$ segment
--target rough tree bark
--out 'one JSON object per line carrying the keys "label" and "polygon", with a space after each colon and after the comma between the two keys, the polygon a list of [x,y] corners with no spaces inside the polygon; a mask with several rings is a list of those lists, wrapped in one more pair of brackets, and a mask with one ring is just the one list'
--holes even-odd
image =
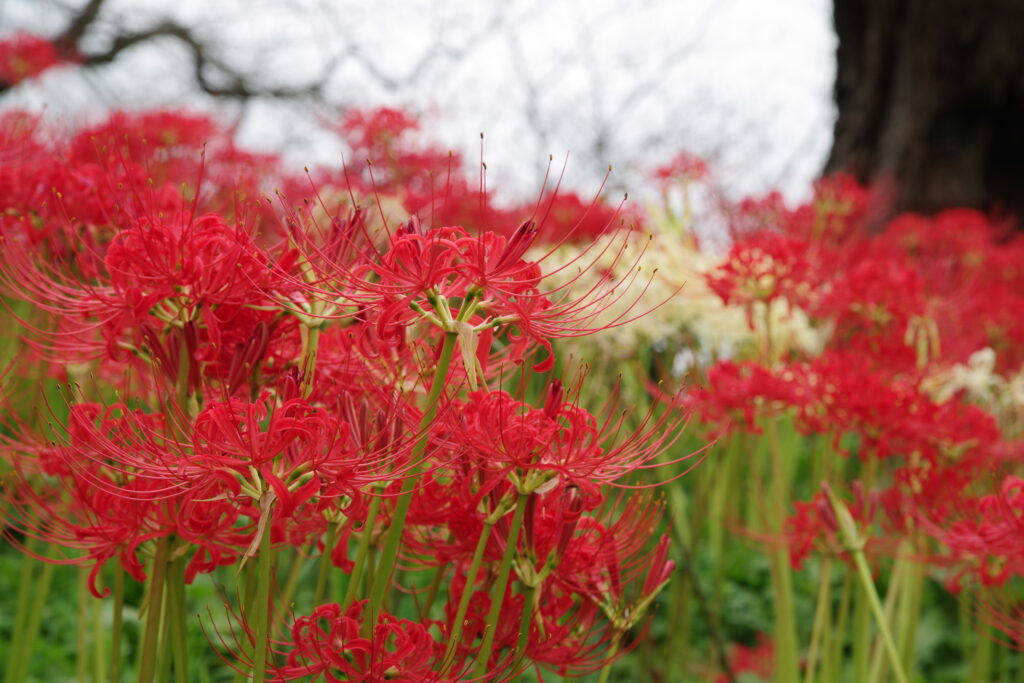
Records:
{"label": "rough tree bark", "polygon": [[951,206],[965,206],[1024,216],[1024,2],[1017,0],[834,0],[834,21],[838,40],[835,97],[838,109],[833,148],[825,171],[844,170],[881,187],[888,214],[909,209],[927,213]]}

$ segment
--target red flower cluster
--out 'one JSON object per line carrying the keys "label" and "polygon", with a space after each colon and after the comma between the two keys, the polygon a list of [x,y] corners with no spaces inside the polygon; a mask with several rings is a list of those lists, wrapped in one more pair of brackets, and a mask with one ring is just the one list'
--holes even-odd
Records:
{"label": "red flower cluster", "polygon": [[45,71],[59,64],[61,60],[54,45],[46,39],[28,34],[20,34],[0,41],[0,82],[8,87],[16,85],[24,80],[36,77]]}
{"label": "red flower cluster", "polygon": [[[457,680],[471,672],[480,680],[502,679],[531,666],[578,673],[603,667],[627,631],[644,621],[649,606],[673,570],[658,503],[646,492],[607,498],[608,486],[626,486],[676,439],[685,420],[674,404],[654,408],[631,430],[613,398],[599,417],[578,406],[578,392],[551,378],[538,406],[500,388],[554,367],[552,339],[593,332],[595,317],[624,295],[608,288],[544,290],[542,264],[527,257],[539,230],[532,219],[505,234],[450,225],[428,227],[415,216],[401,226],[373,225],[371,212],[355,206],[333,214],[324,203],[276,215],[258,193],[276,167],[272,158],[246,155],[210,120],[180,113],[121,114],[68,140],[51,140],[33,118],[7,116],[2,134],[24,150],[2,174],[6,211],[0,224],[0,291],[31,305],[24,370],[61,368],[68,380],[97,379],[67,396],[68,422],[48,438],[13,418],[2,439],[16,475],[6,493],[6,533],[60,545],[68,562],[91,566],[93,594],[103,595],[100,576],[111,560],[146,588],[151,607],[167,592],[221,566],[259,564],[246,601],[236,612],[247,641],[239,647],[239,668],[282,681],[317,675],[329,680]],[[274,644],[266,622],[274,553],[321,556],[324,570],[348,573],[351,594],[292,621],[290,641]],[[402,139],[417,125],[409,115],[387,110],[345,119],[353,145],[381,158],[375,192],[400,192],[415,205],[426,190],[417,174],[440,160],[428,151],[409,153]],[[396,566],[434,571],[451,589],[411,621],[385,612],[384,595],[405,588],[392,573]]]}
{"label": "red flower cluster", "polygon": [[[804,206],[789,210],[777,196],[741,203],[730,214],[735,241],[726,261],[707,275],[708,285],[726,302],[762,312],[778,302],[803,310],[817,329],[830,331],[826,350],[818,357],[773,356],[750,360],[721,360],[707,369],[705,386],[692,389],[687,401],[715,436],[735,431],[760,433],[767,422],[785,416],[804,435],[820,435],[838,454],[856,453],[871,474],[850,511],[871,537],[870,547],[893,551],[903,542],[917,544],[912,534],[923,527],[934,540],[930,549],[915,545],[916,557],[952,567],[955,583],[972,576],[982,585],[1002,585],[1021,574],[1024,549],[1017,523],[1020,516],[1020,444],[1001,432],[990,406],[968,403],[961,394],[936,399],[935,381],[982,349],[994,349],[997,371],[1014,372],[1021,366],[1024,259],[1024,240],[977,211],[949,210],[932,217],[899,215],[879,229],[870,213],[871,193],[843,176],[819,183],[816,196]],[[828,507],[820,493],[808,503],[798,502],[786,528],[792,561],[798,566],[812,551],[838,552],[828,519]],[[989,610],[994,625],[1010,633],[1021,621]],[[993,471],[1002,488],[992,494]]]}

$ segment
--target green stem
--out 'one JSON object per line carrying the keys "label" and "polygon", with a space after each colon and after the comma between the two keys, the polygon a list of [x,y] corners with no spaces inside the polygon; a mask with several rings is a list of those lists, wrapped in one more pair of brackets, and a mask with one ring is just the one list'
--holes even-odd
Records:
{"label": "green stem", "polygon": [[123,621],[124,591],[124,572],[119,563],[114,563],[114,597],[111,648],[111,654],[110,679],[111,683],[121,683],[121,652]]}
{"label": "green stem", "polygon": [[490,595],[491,604],[485,622],[483,639],[477,660],[476,674],[481,677],[486,673],[487,667],[494,641],[496,628],[503,603],[512,563],[513,556],[516,550],[519,535],[523,520],[527,499],[530,494],[520,493],[517,499],[515,509],[498,571]]}
{"label": "green stem", "polygon": [[468,606],[475,587],[477,575],[482,562],[483,556],[494,522],[487,519],[485,522],[472,557],[471,563],[467,571],[464,588],[460,597],[448,642],[443,660],[443,669],[445,673],[454,662],[454,655],[463,634],[465,614],[468,610]]}
{"label": "green stem", "polygon": [[21,660],[25,655],[24,641],[30,614],[29,607],[32,594],[32,576],[37,561],[33,554],[39,542],[31,536],[26,542],[26,551],[21,560],[18,582],[18,597],[6,668],[5,683],[17,683],[15,676],[21,668]]}
{"label": "green stem", "polygon": [[86,673],[88,669],[90,650],[88,646],[88,639],[89,623],[88,614],[90,606],[88,600],[88,568],[79,568],[78,587],[78,597],[77,604],[78,610],[76,643],[76,673],[79,681],[86,681]]}
{"label": "green stem", "polygon": [[682,677],[681,670],[689,640],[687,635],[688,625],[688,620],[683,617],[689,613],[689,601],[688,574],[684,573],[678,579],[671,582],[671,596],[667,612],[668,634],[662,649],[661,660],[667,663],[667,680],[676,680]]}
{"label": "green stem", "polygon": [[[156,675],[157,683],[171,683],[171,678],[173,657],[168,644],[170,639],[169,632],[168,615],[170,611],[169,604],[169,597],[168,584],[169,582],[165,576],[165,584],[162,599],[162,613],[165,617],[161,620],[160,629],[160,634],[158,640],[161,646],[157,656],[157,670]],[[170,562],[167,569],[170,570]]]}
{"label": "green stem", "polygon": [[151,683],[154,675],[158,650],[157,646],[161,620],[161,615],[168,554],[169,540],[167,536],[162,536],[157,540],[156,549],[149,577],[149,583],[146,596],[147,608],[147,613],[141,650],[138,679],[139,683]]}
{"label": "green stem", "polygon": [[[886,595],[883,607],[884,616],[887,624],[894,623],[895,611],[898,597],[901,601],[905,592],[904,581],[906,577],[903,565],[897,564],[886,590]],[[884,681],[886,675],[886,661],[883,647],[876,644],[872,657],[869,681],[876,682]]]}
{"label": "green stem", "polygon": [[[845,545],[853,557],[862,588],[861,597],[865,598],[877,624],[878,630],[898,683],[907,683],[907,678],[889,626],[889,622],[878,595],[864,552],[865,541],[861,537],[856,524],[848,509],[842,504],[829,487],[825,486],[824,490],[834,512],[838,527],[842,535]],[[860,643],[862,649],[867,650],[864,646],[870,640],[866,634],[860,634],[864,642]],[[868,673],[864,669],[867,663],[866,659],[861,664],[861,673]],[[856,681],[865,680],[863,676],[858,676],[855,668]],[[869,468],[869,474],[873,474]]]}
{"label": "green stem", "polygon": [[97,683],[106,679],[105,666],[106,668],[105,656],[106,652],[105,631],[102,618],[102,607],[103,603],[99,600],[92,600],[93,632],[93,680]]}
{"label": "green stem", "polygon": [[[799,681],[799,663],[791,570],[788,548],[783,546],[771,552],[771,571],[775,600],[774,630],[775,642],[775,678],[780,681]],[[779,532],[783,531],[789,489],[788,470],[784,463],[778,437],[778,419],[770,419],[767,424],[767,433],[770,450],[772,477],[771,524],[774,531]]]}
{"label": "green stem", "polygon": [[793,598],[792,577],[788,551],[784,548],[773,551],[771,555],[771,570],[775,592],[775,619],[774,624],[776,649],[775,680],[782,681],[799,681],[799,667],[796,640],[796,625],[793,610]]}
{"label": "green stem", "polygon": [[[294,597],[297,590],[299,581],[306,564],[306,558],[301,549],[295,551],[293,560],[289,568],[289,572],[279,596],[275,600],[282,609],[288,611],[294,609]],[[284,620],[279,619],[274,623],[275,633],[279,633],[279,629],[286,627]],[[280,569],[280,555],[276,555],[277,568]],[[320,605],[319,601],[313,605]]]}
{"label": "green stem", "polygon": [[984,626],[975,634],[976,642],[971,659],[969,681],[992,681],[992,669],[993,639],[988,626]]}
{"label": "green stem", "polygon": [[[852,649],[854,680],[861,681],[867,681],[869,674],[868,669],[872,642],[870,628],[870,608],[867,595],[862,584],[858,581],[853,590],[853,600],[852,629],[853,645]],[[856,577],[856,569],[853,573]]]}
{"label": "green stem", "polygon": [[810,647],[807,657],[807,661],[804,679],[805,683],[814,683],[819,649],[824,650],[827,645],[823,646],[826,624],[830,620],[831,596],[831,560],[825,556],[819,567],[819,588]]}
{"label": "green stem", "polygon": [[[241,584],[240,593],[240,611],[243,623],[249,623],[253,610],[257,582],[255,563],[246,561],[239,571]],[[245,671],[236,670],[232,683],[247,683],[249,677]],[[246,655],[254,656],[254,652],[250,648],[251,643],[248,638],[242,638],[240,645]]]}
{"label": "green stem", "polygon": [[[268,646],[270,583],[272,567],[271,522],[269,516],[266,521],[260,543],[257,568],[257,581],[252,611],[255,624],[255,636],[253,658],[253,683],[264,683],[266,674],[266,662]],[[270,516],[272,508],[268,506],[262,513]]]}
{"label": "green stem", "polygon": [[924,577],[923,566],[915,559],[916,549],[916,532],[907,544],[907,557],[902,559],[906,566],[907,575],[906,579],[908,584],[903,592],[897,618],[898,640],[897,644],[903,656],[903,665],[909,676],[913,676],[915,666],[916,640],[918,624],[918,619],[920,612]]}
{"label": "green stem", "polygon": [[890,630],[865,557],[862,549],[855,549],[853,554],[859,576],[863,589],[863,593],[867,598],[885,648],[898,683],[908,683],[902,666],[901,659],[897,650]]}
{"label": "green stem", "polygon": [[612,667],[615,662],[615,658],[623,635],[621,631],[617,631],[609,651],[607,663],[602,667],[598,681],[598,683],[607,683],[611,672]]}
{"label": "green stem", "polygon": [[439,591],[445,572],[443,567],[438,567],[435,571],[433,577],[429,586],[427,595],[422,609],[422,613],[425,617],[429,617],[431,611]]}
{"label": "green stem", "polygon": [[357,548],[357,553],[354,561],[353,570],[349,578],[342,609],[347,609],[354,602],[369,561],[369,551],[381,501],[381,497],[377,495],[372,495],[367,515]]}
{"label": "green stem", "polygon": [[320,605],[323,600],[331,565],[331,554],[335,543],[337,528],[334,523],[330,523],[327,532],[324,549],[319,568],[314,594],[313,603],[314,607]]}
{"label": "green stem", "polygon": [[381,559],[369,597],[368,614],[371,621],[379,614],[397,555],[405,521],[411,501],[413,490],[419,481],[420,465],[429,440],[430,427],[435,419],[440,398],[447,379],[448,371],[456,347],[457,333],[446,332],[438,361],[433,375],[425,409],[418,430],[418,439],[411,452],[411,469],[406,474],[381,551]]}
{"label": "green stem", "polygon": [[[29,670],[35,640],[38,634],[50,586],[56,566],[50,562],[45,562],[36,585],[36,591],[21,645],[23,649],[19,656],[19,667],[11,680],[19,683],[27,678]],[[56,556],[56,551],[52,545],[47,556]]]}
{"label": "green stem", "polygon": [[187,638],[185,592],[185,571],[186,559],[184,555],[171,561],[167,578],[166,591],[167,596],[165,620],[165,632],[169,641],[176,681],[188,681]]}
{"label": "green stem", "polygon": [[301,328],[307,333],[303,337],[303,354],[301,364],[301,375],[300,386],[302,395],[305,399],[310,395],[312,391],[316,365],[318,356],[318,351],[321,328],[319,324],[314,326]]}
{"label": "green stem", "polygon": [[529,642],[530,629],[533,620],[535,596],[536,596],[536,587],[531,585],[526,587],[518,637],[516,646],[517,658],[517,667],[525,657]]}
{"label": "green stem", "polygon": [[829,655],[829,665],[826,669],[825,683],[836,683],[839,679],[839,664],[842,659],[842,653],[845,646],[847,627],[850,616],[850,605],[852,589],[852,571],[848,569],[844,574],[842,590],[840,596],[838,616],[834,631],[835,635],[832,648]]}
{"label": "green stem", "polygon": [[729,528],[729,522],[726,515],[727,500],[734,495],[733,478],[734,463],[738,458],[738,449],[739,439],[733,438],[722,450],[721,462],[717,466],[715,474],[715,484],[709,505],[708,543],[714,562],[714,572],[712,588],[713,601],[715,606],[714,613],[720,613],[721,604],[725,581],[725,530]]}

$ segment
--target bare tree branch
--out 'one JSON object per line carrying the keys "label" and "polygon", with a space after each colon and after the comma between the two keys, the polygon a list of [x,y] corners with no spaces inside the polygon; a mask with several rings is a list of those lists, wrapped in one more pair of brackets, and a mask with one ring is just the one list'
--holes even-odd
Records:
{"label": "bare tree branch", "polygon": [[[211,96],[241,99],[257,97],[280,98],[284,99],[319,95],[326,81],[326,75],[312,83],[298,86],[284,87],[266,86],[252,83],[246,76],[214,56],[208,46],[197,38],[189,28],[172,21],[163,21],[144,31],[117,35],[106,51],[84,55],[82,65],[88,67],[111,63],[123,52],[136,45],[160,38],[172,38],[186,48],[192,56],[195,79],[200,89]],[[227,84],[219,84],[210,76],[211,68],[221,75]]]}
{"label": "bare tree branch", "polygon": [[[214,50],[196,36],[193,29],[171,20],[160,21],[146,30],[117,33],[107,48],[100,51],[88,52],[82,49],[81,45],[89,30],[99,19],[106,0],[90,0],[83,8],[71,17],[67,27],[51,41],[62,59],[75,62],[83,68],[93,68],[112,63],[124,52],[138,45],[162,38],[170,38],[182,45],[191,54],[195,81],[200,89],[211,96],[244,100],[258,97],[283,99],[320,96],[335,63],[330,63],[322,76],[314,82],[296,86],[270,86],[257,83],[215,56]],[[15,85],[0,81],[0,96]]]}

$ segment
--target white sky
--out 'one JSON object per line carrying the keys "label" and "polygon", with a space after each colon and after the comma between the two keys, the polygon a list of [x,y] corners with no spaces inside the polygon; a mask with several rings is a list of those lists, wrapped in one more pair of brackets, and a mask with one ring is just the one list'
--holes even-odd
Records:
{"label": "white sky", "polygon": [[[101,48],[115,24],[143,28],[166,16],[196,26],[198,35],[217,45],[219,57],[256,78],[287,84],[313,82],[334,61],[325,104],[257,102],[243,110],[236,104],[213,103],[195,92],[187,53],[170,42],[133,49],[111,66],[83,75],[71,69],[55,71],[7,96],[0,107],[32,106],[73,122],[94,118],[107,107],[190,106],[219,109],[229,120],[241,122],[242,141],[257,147],[282,151],[296,164],[339,163],[340,147],[318,130],[317,121],[343,106],[400,105],[429,113],[430,135],[474,160],[479,153],[479,132],[484,131],[489,185],[501,194],[522,196],[536,193],[549,154],[570,158],[567,185],[594,190],[609,163],[615,166],[612,189],[643,194],[643,172],[683,149],[712,158],[722,182],[735,194],[781,187],[789,196],[802,196],[821,167],[830,146],[834,109],[831,101],[835,46],[829,0],[510,0],[472,3],[465,0],[177,0],[171,8],[151,0],[109,0],[104,21],[92,40]],[[53,32],[63,14],[58,0],[0,0],[0,35],[19,30]]]}

